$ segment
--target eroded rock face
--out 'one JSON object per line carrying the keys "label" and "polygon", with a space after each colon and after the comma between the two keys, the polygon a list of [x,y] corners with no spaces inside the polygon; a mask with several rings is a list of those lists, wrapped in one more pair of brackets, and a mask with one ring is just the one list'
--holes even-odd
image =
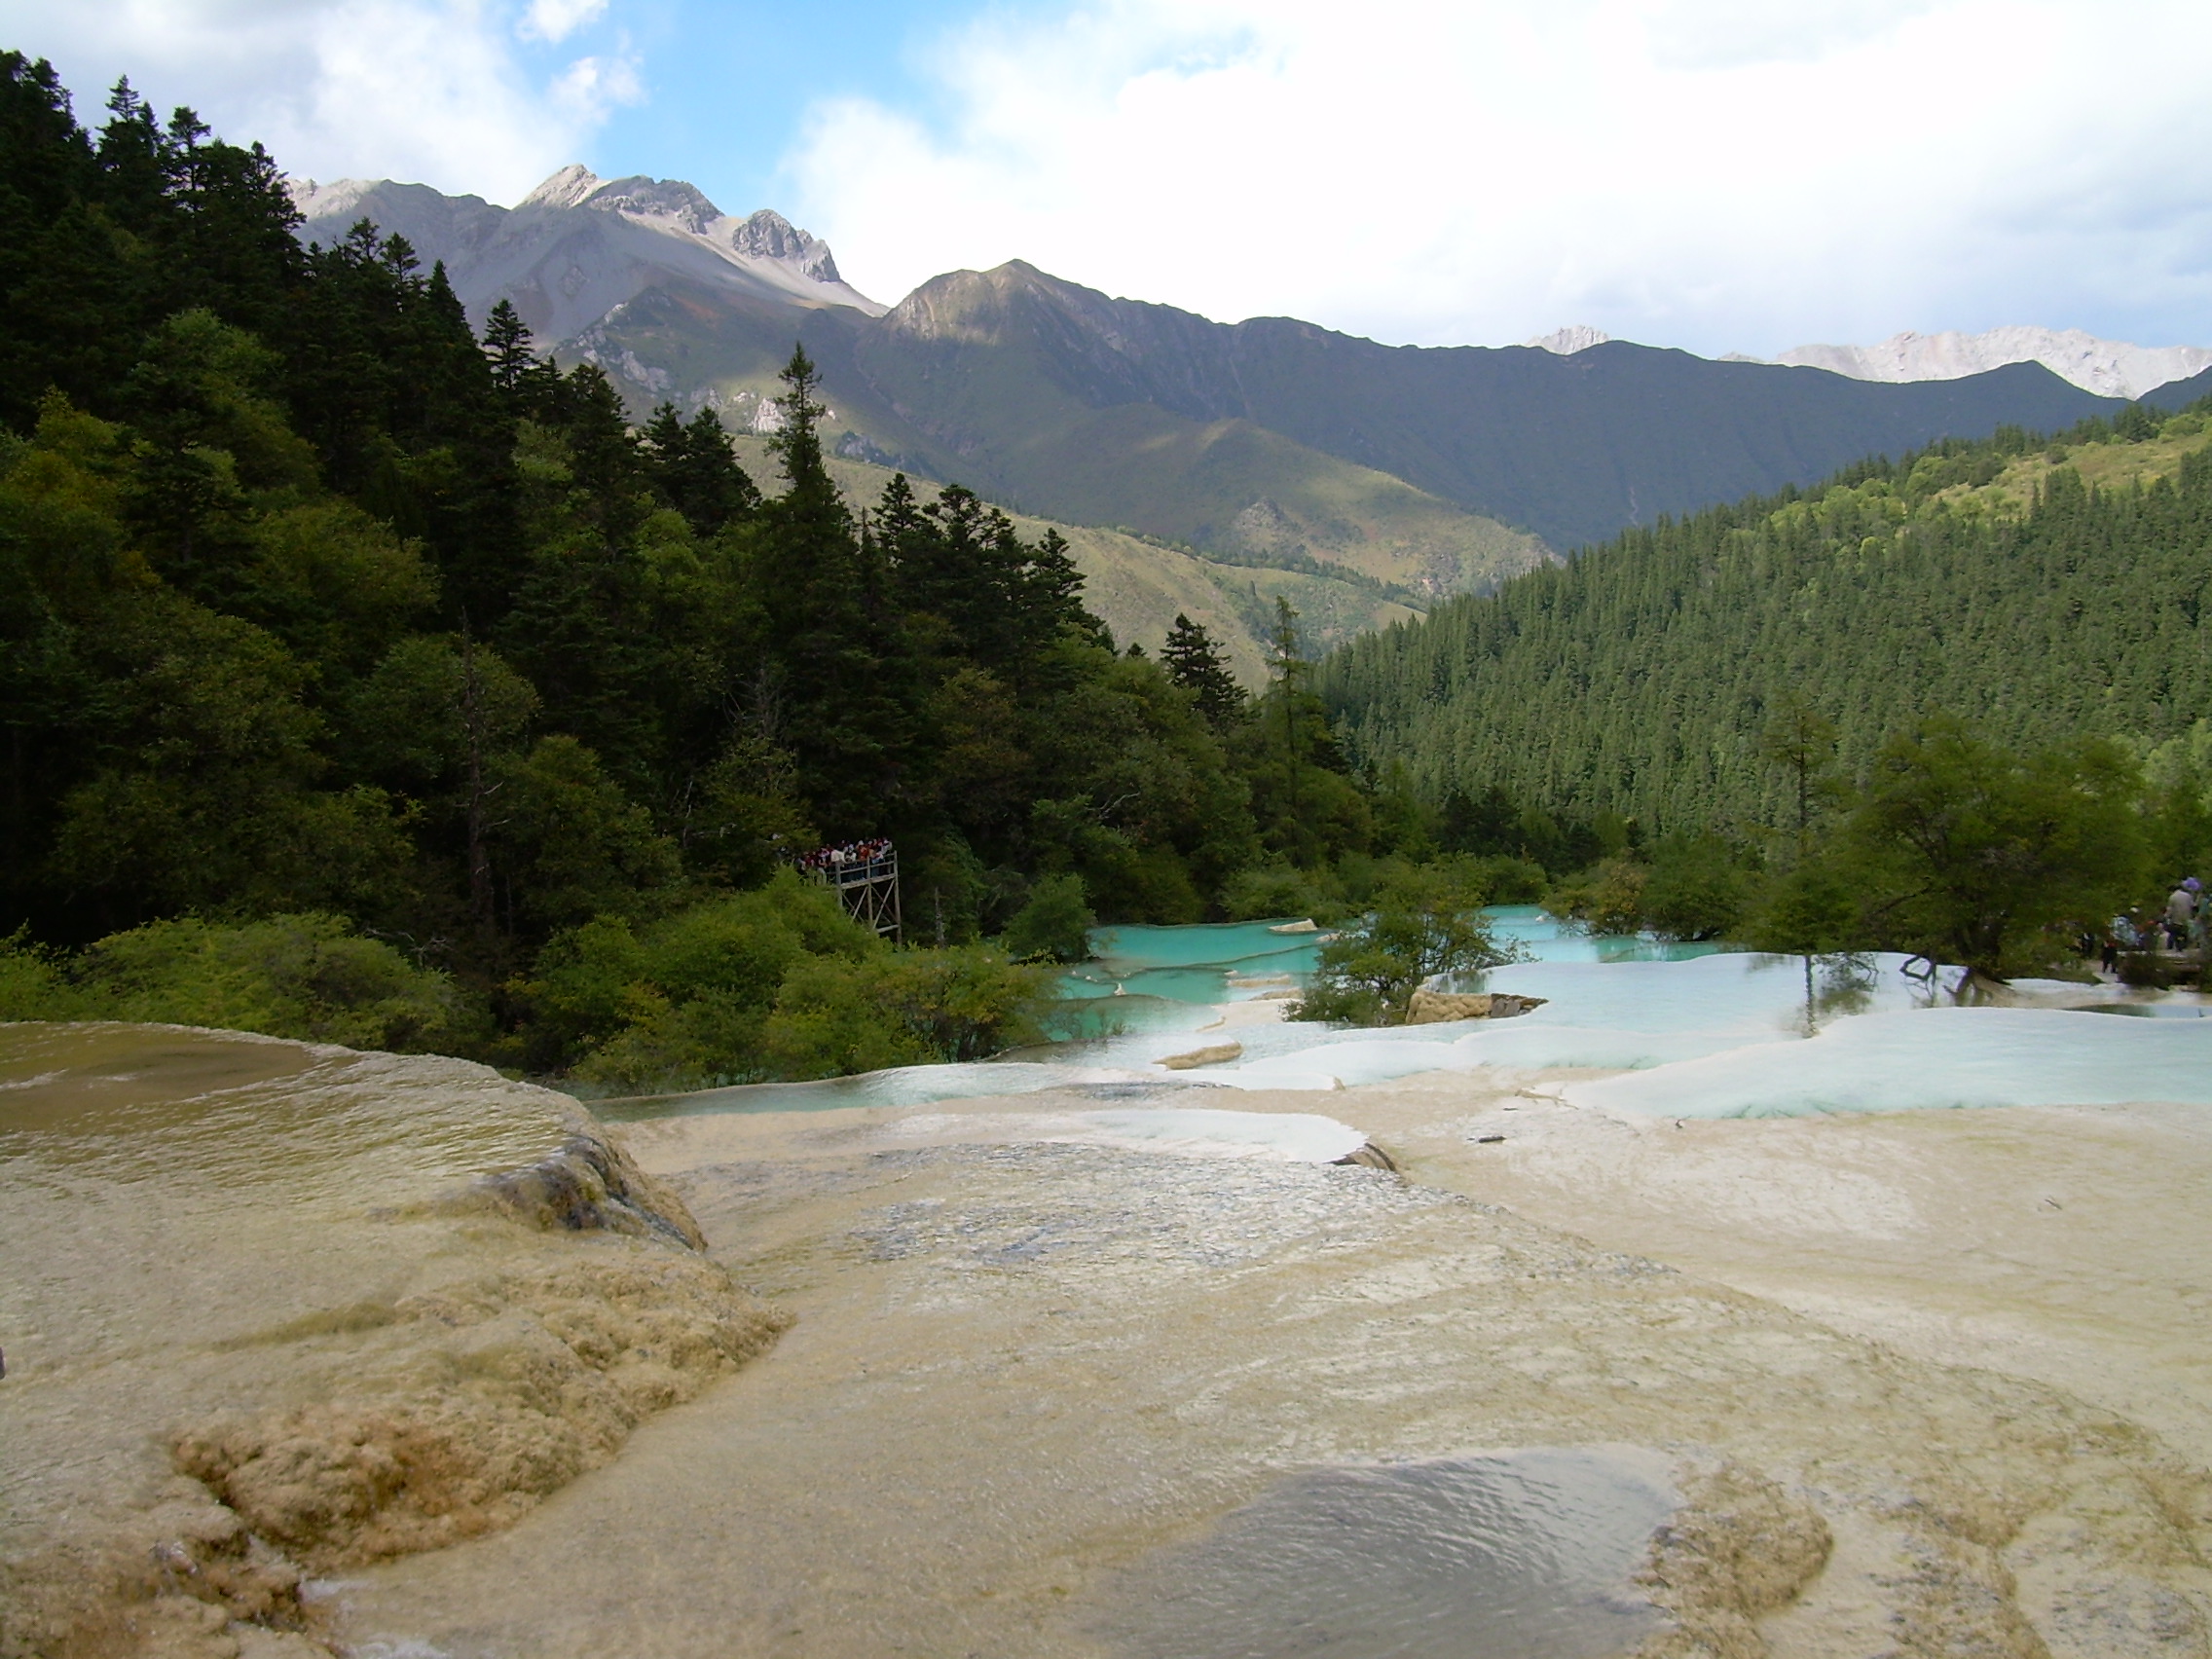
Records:
{"label": "eroded rock face", "polygon": [[173,1450],[178,1469],[200,1481],[255,1533],[316,1569],[356,1564],[441,1546],[507,1525],[554,1490],[612,1457],[641,1419],[686,1399],[771,1344],[790,1319],[730,1283],[724,1271],[702,1259],[627,1251],[614,1261],[590,1260],[405,1300],[354,1359],[360,1380],[328,1403],[205,1421],[179,1434]]}
{"label": "eroded rock face", "polygon": [[1812,1502],[1739,1465],[1723,1462],[1684,1481],[1684,1506],[1652,1541],[1650,1562],[1638,1578],[1639,1585],[1677,1621],[1675,1628],[1640,1646],[1637,1659],[1764,1659],[1770,1649],[1754,1621],[1791,1604],[1826,1565],[1834,1545],[1828,1525]]}
{"label": "eroded rock face", "polygon": [[474,1193],[528,1224],[546,1230],[604,1231],[641,1237],[658,1236],[692,1250],[704,1250],[707,1242],[679,1197],[663,1183],[646,1174],[596,1125],[579,1125],[557,1154],[524,1167],[484,1177]]}
{"label": "eroded rock face", "polygon": [[167,1026],[0,1026],[0,1309],[9,1315],[9,1376],[0,1385],[0,1437],[11,1480],[0,1513],[0,1658],[272,1659],[322,1649],[297,1592],[301,1574],[429,1549],[505,1527],[570,1480],[613,1458],[639,1422],[701,1391],[772,1343],[791,1317],[741,1288],[711,1260],[689,1209],[571,1100],[458,1060],[381,1055]]}

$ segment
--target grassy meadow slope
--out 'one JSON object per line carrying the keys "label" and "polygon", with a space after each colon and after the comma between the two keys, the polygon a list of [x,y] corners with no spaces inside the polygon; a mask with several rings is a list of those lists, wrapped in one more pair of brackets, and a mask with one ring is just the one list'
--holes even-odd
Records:
{"label": "grassy meadow slope", "polygon": [[[1019,513],[1013,515],[1024,537],[1035,538],[1048,528],[1058,528],[1085,577],[1086,604],[1108,622],[1117,642],[1157,651],[1179,611],[1203,625],[1222,644],[1240,682],[1257,688],[1267,678],[1265,637],[1277,594],[1290,598],[1313,645],[1325,647],[1342,644],[1360,633],[1413,619],[1420,613],[1365,584],[1301,571],[1225,565],[1137,538],[1123,532],[1050,521]],[[856,511],[874,505],[893,469],[845,457],[832,457],[829,470]],[[766,487],[774,488],[777,464],[761,438],[744,435],[735,441],[744,467]],[[937,486],[916,479],[917,495],[932,499]]]}

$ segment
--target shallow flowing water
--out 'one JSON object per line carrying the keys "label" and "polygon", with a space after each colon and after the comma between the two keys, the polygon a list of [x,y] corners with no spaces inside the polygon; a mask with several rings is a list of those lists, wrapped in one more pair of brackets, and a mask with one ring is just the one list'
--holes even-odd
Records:
{"label": "shallow flowing water", "polygon": [[1136,1659],[1605,1659],[1627,1652],[1663,1622],[1631,1582],[1655,1530],[1677,1505],[1665,1460],[1633,1449],[1525,1449],[1485,1457],[1318,1469],[1288,1477],[1196,1542],[1160,1552],[1124,1576],[1112,1591],[1123,1604],[1096,1624],[1112,1653]]}
{"label": "shallow flowing water", "polygon": [[[604,1117],[633,1119],[692,1113],[915,1105],[1058,1090],[1167,1106],[1192,1088],[1328,1091],[1422,1074],[1506,1068],[1598,1068],[1648,1074],[1576,1091],[1576,1100],[1617,1111],[1673,1117],[1798,1115],[1821,1112],[2146,1100],[2212,1103],[2212,1024],[2196,1024],[2209,1006],[2196,992],[2136,992],[2120,986],[2026,982],[2018,992],[2038,1008],[1957,1008],[1957,971],[1931,975],[1915,960],[1893,954],[1815,962],[1634,937],[1589,936],[1531,905],[1491,909],[1493,933],[1522,960],[1451,981],[1448,988],[1511,992],[1542,1003],[1519,1017],[1356,1030],[1272,1017],[1266,999],[1286,1000],[1311,979],[1325,932],[1281,932],[1298,921],[1097,929],[1094,960],[1064,973],[1053,1016],[1066,1039],[982,1064],[907,1067],[814,1084],[751,1086],[598,1106]],[[2147,1041],[2086,1013],[2155,1017],[2160,1032]],[[1210,1045],[1234,1051],[1190,1069],[1163,1070],[1161,1061]]]}
{"label": "shallow flowing water", "polygon": [[[2153,1012],[2130,1021],[2058,1008],[1938,1008],[1894,958],[1809,982],[1805,963],[1625,942],[1619,956],[1523,916],[1533,960],[1492,971],[1486,986],[1551,999],[1518,1018],[1364,1033],[1256,1018],[1273,970],[1312,936],[1161,929],[1114,948],[1163,973],[1212,973],[1232,993],[1172,1030],[1130,1029],[1015,1060],[632,1104],[724,1263],[802,1314],[783,1347],[651,1423],[631,1449],[491,1535],[323,1583],[325,1613],[358,1655],[688,1655],[1015,1652],[1085,1659],[1614,1655],[1658,1628],[1632,1575],[1672,1506],[1676,1452],[1787,1467],[1816,1444],[1883,1515],[1952,1514],[1960,1436],[2041,1493],[2084,1444],[2040,1396],[1991,1405],[1930,1375],[1898,1387],[1897,1363],[1626,1255],[1592,1249],[1420,1181],[1329,1165],[1405,1110],[1412,1157],[1542,1160],[1549,1131],[1689,1142],[1653,1119],[2062,1101],[2212,1101],[2212,1032],[2197,998],[2031,986],[2033,996]],[[155,1029],[18,1027],[0,1032],[0,1319],[12,1374],[0,1390],[0,1515],[23,1543],[72,1507],[178,1501],[160,1447],[195,1416],[317,1404],[333,1387],[387,1381],[401,1394],[509,1363],[492,1328],[571,1316],[507,1289],[492,1317],[462,1333],[405,1311],[544,1272],[553,1244],[424,1204],[487,1170],[542,1157],[566,1132],[558,1102],[471,1067]],[[1426,1072],[1428,1083],[1316,1101],[1232,1091],[1334,1088]],[[2037,1186],[2032,1225],[2068,1225],[2084,1200]],[[1169,1074],[1159,1058],[1228,1038],[1235,1058]],[[1947,1581],[1876,1563],[1864,1582],[1948,1595]],[[1813,1562],[1801,1504],[1760,1497]],[[1632,1067],[1604,1079],[1532,1081],[1526,1067]],[[614,1267],[645,1248],[608,1239],[583,1248]],[[1995,1594],[1967,1574],[1958,1605]]]}

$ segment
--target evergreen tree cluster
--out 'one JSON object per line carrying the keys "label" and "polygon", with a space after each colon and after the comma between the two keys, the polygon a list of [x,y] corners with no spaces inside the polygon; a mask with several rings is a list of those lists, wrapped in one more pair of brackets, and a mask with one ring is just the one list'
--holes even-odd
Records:
{"label": "evergreen tree cluster", "polygon": [[[0,259],[12,295],[0,330],[0,906],[25,983],[57,984],[51,954],[185,916],[231,923],[295,916],[282,940],[326,940],[340,917],[464,994],[440,1030],[476,1029],[479,1049],[556,1070],[621,1039],[599,1014],[621,1007],[640,1029],[739,1032],[676,1072],[740,1077],[788,992],[779,1051],[832,1070],[877,1052],[967,1051],[914,997],[960,976],[848,966],[875,948],[802,918],[768,924],[732,896],[808,910],[780,867],[819,843],[888,835],[902,851],[908,940],[953,950],[1006,931],[1065,955],[1073,919],[1190,921],[1220,913],[1240,874],[1382,851],[1393,822],[1346,771],[1288,628],[1279,684],[1254,706],[1199,628],[1185,622],[1163,662],[1116,652],[1057,535],[1024,541],[1005,515],[956,486],[925,501],[900,477],[867,513],[850,511],[823,465],[815,368],[797,351],[788,367],[773,495],[743,472],[714,412],[660,409],[639,428],[599,368],[547,361],[510,305],[474,334],[443,274],[364,222],[333,247],[304,247],[275,161],[217,140],[186,110],[163,125],[123,86],[97,133],[80,128],[50,66],[0,54]],[[847,1025],[875,1009],[898,1041],[798,1040],[833,980]],[[560,1014],[578,973],[605,995],[590,1021]],[[730,964],[815,964],[792,982]],[[803,942],[782,955],[729,942],[771,935]]]}
{"label": "evergreen tree cluster", "polygon": [[2091,422],[2051,447],[2019,431],[1861,465],[1825,484],[1633,530],[1564,566],[1519,576],[1492,597],[1453,600],[1425,617],[1351,643],[1319,665],[1315,685],[1353,754],[1367,765],[1403,767],[1415,790],[1443,813],[1442,843],[1475,852],[1527,852],[1558,870],[1675,834],[1751,837],[1803,822],[1802,772],[1773,762],[1773,732],[1793,719],[1831,728],[1842,772],[1865,777],[1884,742],[1936,715],[1959,718],[1988,741],[2032,752],[2086,736],[2130,741],[2145,749],[2177,740],[2212,711],[2212,452],[2200,447],[2148,486],[2093,488],[2076,464],[2052,465],[2022,498],[2006,500],[1989,486],[2022,456],[2079,461],[2098,446],[2182,440],[2205,430],[2203,408],[2166,418],[2138,405],[2109,427]]}

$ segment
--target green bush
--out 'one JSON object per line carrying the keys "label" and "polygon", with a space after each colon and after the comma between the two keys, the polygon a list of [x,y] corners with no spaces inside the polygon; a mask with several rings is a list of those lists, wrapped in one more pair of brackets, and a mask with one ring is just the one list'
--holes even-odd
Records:
{"label": "green bush", "polygon": [[1549,883],[1549,876],[1541,865],[1530,859],[1511,855],[1493,855],[1471,859],[1470,866],[1490,904],[1530,904],[1539,903]]}
{"label": "green bush", "polygon": [[1050,975],[985,946],[894,950],[846,916],[834,895],[785,870],[764,888],[709,901],[642,929],[621,918],[602,917],[556,937],[542,954],[535,975],[512,987],[530,1011],[528,1053],[541,1070],[568,1070],[580,1081],[630,1091],[688,1089],[747,1082],[812,1079],[935,1060],[972,1060],[1038,1037],[1031,1011]]}
{"label": "green bush", "polygon": [[234,925],[188,918],[156,922],[103,939],[68,962],[27,943],[20,934],[0,945],[0,1018],[101,1018],[205,1026],[361,1048],[418,1051],[455,1046],[480,1035],[444,975],[418,966],[384,941],[355,936],[342,918],[309,912]]}
{"label": "green bush", "polygon": [[1541,901],[1545,908],[1562,919],[1579,922],[1594,934],[1622,935],[1637,933],[1643,923],[1645,886],[1650,873],[1647,866],[1630,858],[1612,858],[1553,887]]}
{"label": "green bush", "polygon": [[1010,960],[1005,954],[981,945],[943,950],[901,950],[892,955],[882,987],[880,1005],[923,1045],[929,1058],[950,1062],[978,1061],[1004,1050],[1041,1040],[1035,1014],[1050,983],[1049,971]]}
{"label": "green bush", "polygon": [[1341,883],[1329,871],[1304,871],[1285,865],[1249,867],[1231,877],[1223,891],[1223,906],[1231,920],[1260,920],[1279,917],[1310,918],[1318,922],[1333,920],[1345,912],[1345,900]]}
{"label": "green bush", "polygon": [[545,1073],[574,1070],[578,1077],[609,1086],[693,1088],[754,1079],[761,1073],[756,1051],[768,1014],[794,965],[820,956],[856,963],[884,947],[846,914],[833,893],[786,869],[761,888],[706,901],[642,928],[622,916],[602,916],[553,937],[531,973],[508,987],[527,1011],[522,1050],[527,1064]]}
{"label": "green bush", "polygon": [[0,1021],[28,1020],[66,1020],[92,1016],[85,1013],[85,998],[67,979],[64,963],[57,953],[31,940],[26,928],[22,928],[0,941]]}
{"label": "green bush", "polygon": [[1641,924],[1664,939],[1706,941],[1734,934],[1752,904],[1755,877],[1721,838],[1708,835],[1669,837],[1656,847],[1641,896]]}
{"label": "green bush", "polygon": [[1071,873],[1044,877],[1034,885],[1029,901],[1012,919],[1002,940],[1008,954],[1020,961],[1041,960],[1065,963],[1086,960],[1089,955],[1088,932],[1097,922],[1088,903],[1082,877]]}
{"label": "green bush", "polygon": [[788,974],[761,1033],[757,1061],[764,1074],[794,1080],[825,1078],[920,1062],[933,1057],[913,1032],[888,1014],[885,1004],[890,963],[880,958],[858,963],[828,957],[797,962]]}
{"label": "green bush", "polygon": [[1031,1011],[1046,987],[1046,970],[1014,962],[987,946],[965,946],[941,950],[903,948],[855,963],[822,958],[796,964],[788,975],[763,1031],[760,1049],[764,1069],[780,1078],[802,1079],[845,1075],[902,1064],[973,1061],[1041,1037]]}
{"label": "green bush", "polygon": [[1759,950],[1792,954],[1821,955],[1854,948],[1862,938],[1861,902],[1863,896],[1852,873],[1832,857],[1815,857],[1768,880],[1747,916],[1742,930],[1743,941]]}
{"label": "green bush", "polygon": [[1292,1018],[1373,1024],[1403,1022],[1413,995],[1430,977],[1474,972],[1515,959],[1513,949],[1497,944],[1482,912],[1486,898],[1472,861],[1461,859],[1418,866],[1398,866],[1382,875],[1376,889],[1374,909],[1323,945],[1312,988],[1289,1012]]}

